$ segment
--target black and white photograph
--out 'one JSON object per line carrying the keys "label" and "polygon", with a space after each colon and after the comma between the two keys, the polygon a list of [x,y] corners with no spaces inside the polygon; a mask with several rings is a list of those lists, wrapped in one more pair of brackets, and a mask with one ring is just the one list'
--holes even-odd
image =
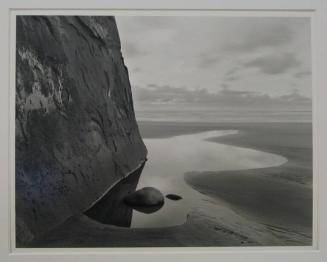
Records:
{"label": "black and white photograph", "polygon": [[16,248],[94,248],[213,247],[294,247],[313,246],[313,194],[311,17],[283,16],[151,15],[82,16],[53,15],[16,15],[15,80],[15,226]]}

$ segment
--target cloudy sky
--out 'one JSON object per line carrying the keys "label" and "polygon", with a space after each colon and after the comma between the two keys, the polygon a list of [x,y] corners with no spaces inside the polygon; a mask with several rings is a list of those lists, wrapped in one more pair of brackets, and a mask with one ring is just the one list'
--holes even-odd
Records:
{"label": "cloudy sky", "polygon": [[184,108],[199,110],[209,108],[216,110],[222,109],[241,110],[311,110],[311,71],[310,22],[308,18],[260,17],[179,17],[170,16],[154,17],[149,16],[137,17],[116,17],[122,45],[122,50],[126,65],[129,69],[136,111],[149,110],[176,110]]}

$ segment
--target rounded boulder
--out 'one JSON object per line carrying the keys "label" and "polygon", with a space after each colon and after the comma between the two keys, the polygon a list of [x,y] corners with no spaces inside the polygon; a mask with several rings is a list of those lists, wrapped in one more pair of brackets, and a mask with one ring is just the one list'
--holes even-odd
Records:
{"label": "rounded boulder", "polygon": [[133,207],[134,206],[144,206],[144,207],[148,206],[152,206],[163,205],[164,201],[164,197],[162,193],[157,189],[152,187],[145,187],[141,189],[136,191],[135,192],[128,195],[124,198],[124,202],[128,205]]}

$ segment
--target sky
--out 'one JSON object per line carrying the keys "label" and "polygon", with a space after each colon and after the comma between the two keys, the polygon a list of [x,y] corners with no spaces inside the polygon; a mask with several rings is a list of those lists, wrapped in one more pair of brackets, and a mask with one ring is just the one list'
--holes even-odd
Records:
{"label": "sky", "polygon": [[311,110],[311,69],[310,22],[309,18],[265,17],[169,16],[120,16],[116,17],[125,63],[128,68],[136,112],[165,111],[199,111],[204,110],[219,111],[226,110],[243,112],[247,110],[294,111]]}

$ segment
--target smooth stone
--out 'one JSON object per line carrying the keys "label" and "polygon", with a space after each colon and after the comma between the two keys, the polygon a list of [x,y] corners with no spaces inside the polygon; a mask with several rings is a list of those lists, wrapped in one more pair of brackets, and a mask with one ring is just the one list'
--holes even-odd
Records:
{"label": "smooth stone", "polygon": [[161,209],[163,207],[164,203],[161,204],[153,206],[134,206],[133,209],[145,214],[149,214],[154,213]]}
{"label": "smooth stone", "polygon": [[164,201],[164,197],[162,193],[157,189],[152,187],[145,187],[128,195],[124,198],[124,202],[128,205],[133,207],[136,206],[152,206],[163,205]]}
{"label": "smooth stone", "polygon": [[178,195],[174,194],[167,194],[166,197],[167,198],[171,200],[175,200],[175,201],[183,199],[182,198],[182,197]]}

